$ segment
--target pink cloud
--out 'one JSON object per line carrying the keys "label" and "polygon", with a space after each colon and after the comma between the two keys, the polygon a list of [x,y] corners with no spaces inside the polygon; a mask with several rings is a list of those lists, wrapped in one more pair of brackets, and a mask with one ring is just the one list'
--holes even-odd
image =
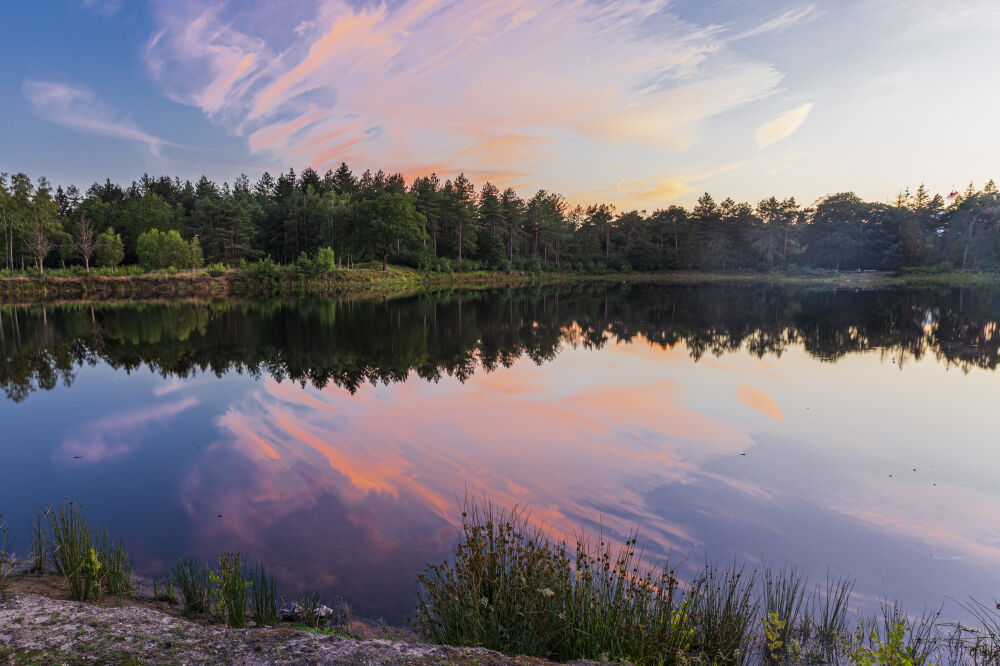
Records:
{"label": "pink cloud", "polygon": [[[540,4],[526,0],[493,0],[474,3],[416,0],[358,7],[340,0],[326,0],[313,11],[283,16],[296,10],[261,2],[241,4],[239,13],[204,8],[195,3],[161,3],[156,16],[161,28],[147,50],[151,70],[176,99],[195,105],[236,133],[247,135],[250,151],[293,166],[324,168],[349,159],[355,168],[381,168],[408,173],[470,174],[520,188],[542,180],[551,188],[566,185],[567,166],[580,163],[575,151],[625,162],[634,146],[657,146],[668,151],[684,150],[700,140],[702,121],[773,93],[782,76],[769,65],[739,58],[726,49],[727,39],[722,28],[690,24],[671,13],[667,0],[602,3],[568,0]],[[660,188],[654,196],[664,201],[679,195],[679,188]],[[284,33],[262,28],[269,22],[289,25]],[[336,135],[338,144],[319,147]]]}

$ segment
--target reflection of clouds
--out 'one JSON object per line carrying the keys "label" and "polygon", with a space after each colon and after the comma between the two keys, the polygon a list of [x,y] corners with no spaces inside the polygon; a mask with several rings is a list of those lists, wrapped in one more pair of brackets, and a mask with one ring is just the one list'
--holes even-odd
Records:
{"label": "reflection of clouds", "polygon": [[764,391],[743,382],[737,390],[737,397],[741,402],[778,421],[783,421],[784,417],[776,401]]}
{"label": "reflection of clouds", "polygon": [[923,542],[935,558],[977,558],[992,564],[1000,557],[1000,519],[996,511],[995,495],[974,489],[940,483],[934,486],[921,473],[913,472],[911,480],[904,472],[891,478],[885,476],[872,476],[855,479],[854,491],[831,500],[829,508],[880,530]]}
{"label": "reflection of clouds", "polygon": [[[644,535],[664,552],[698,543],[696,536],[643,507],[643,491],[670,481],[693,483],[703,462],[747,448],[749,438],[728,424],[686,409],[680,403],[681,389],[675,382],[659,379],[632,386],[602,387],[603,371],[570,390],[552,391],[553,377],[528,361],[520,361],[512,368],[475,376],[463,386],[449,379],[436,385],[415,381],[367,390],[354,397],[337,388],[307,389],[267,380],[250,401],[232,406],[217,424],[232,437],[219,445],[238,448],[253,467],[252,476],[241,478],[240,497],[256,505],[226,525],[251,539],[263,521],[272,522],[331,493],[345,506],[380,505],[436,518],[441,523],[456,523],[457,499],[468,493],[487,496],[503,506],[524,505],[535,519],[569,535],[583,523],[592,527],[600,522],[608,534],[625,534],[636,522],[644,525]],[[227,485],[205,479],[188,487],[190,492],[212,492]]]}
{"label": "reflection of clouds", "polygon": [[85,462],[98,462],[127,455],[135,449],[141,436],[154,424],[173,418],[178,414],[199,404],[196,398],[188,397],[169,403],[113,413],[82,425],[78,434],[68,437],[53,455],[53,459],[63,461],[78,458]]}

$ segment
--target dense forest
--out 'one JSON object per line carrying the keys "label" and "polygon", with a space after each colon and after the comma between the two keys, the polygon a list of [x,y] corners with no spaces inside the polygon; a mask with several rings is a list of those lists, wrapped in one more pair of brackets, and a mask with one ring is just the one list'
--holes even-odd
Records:
{"label": "dense forest", "polygon": [[195,183],[146,175],[124,188],[107,180],[81,192],[76,186],[54,188],[44,177],[35,182],[24,173],[0,175],[0,230],[4,272],[72,266],[109,268],[134,263],[146,269],[199,267],[207,263],[233,266],[262,260],[288,264],[313,261],[324,270],[354,267],[363,262],[395,263],[433,271],[477,270],[560,270],[590,273],[676,269],[720,271],[785,269],[898,270],[907,267],[940,270],[1000,270],[1000,193],[992,180],[979,191],[973,186],[945,197],[929,193],[922,184],[915,192],[901,192],[892,204],[868,202],[849,192],[829,195],[808,206],[774,196],[753,204],[703,195],[691,210],[676,205],[653,211],[618,211],[611,205],[572,206],[560,195],[542,189],[526,200],[511,188],[502,190],[488,182],[478,189],[463,174],[443,183],[434,175],[406,182],[401,175],[366,171],[359,178],[345,164],[322,175],[311,169],[263,177],[253,184],[245,175],[221,186],[203,177]]}
{"label": "dense forest", "polygon": [[600,348],[611,342],[646,343],[666,348],[681,344],[694,359],[744,350],[756,357],[779,356],[789,348],[800,347],[813,357],[831,361],[849,354],[880,351],[901,367],[928,354],[949,367],[993,369],[1000,367],[1000,336],[993,335],[1000,323],[1000,288],[867,290],[830,290],[778,287],[762,284],[665,285],[645,284],[626,285],[589,282],[476,291],[430,291],[406,299],[350,299],[264,300],[252,302],[95,304],[59,306],[0,306],[0,386],[9,400],[22,401],[35,391],[72,383],[77,368],[102,363],[128,372],[145,367],[165,377],[237,372],[323,386],[334,384],[353,392],[364,383],[399,382],[414,376],[433,382],[447,375],[464,381],[477,372],[488,372],[526,357],[539,364],[552,360],[566,347]]}

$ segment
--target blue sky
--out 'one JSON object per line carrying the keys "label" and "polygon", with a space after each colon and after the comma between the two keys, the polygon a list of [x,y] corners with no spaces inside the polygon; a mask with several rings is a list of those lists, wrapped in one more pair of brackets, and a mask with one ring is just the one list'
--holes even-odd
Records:
{"label": "blue sky", "polygon": [[831,192],[853,190],[870,199],[889,200],[901,189],[922,182],[942,193],[993,177],[1000,140],[993,128],[997,105],[995,38],[1000,19],[991,2],[773,2],[634,0],[484,1],[402,0],[379,4],[326,0],[213,2],[113,0],[68,0],[39,3],[9,3],[0,33],[5,65],[0,70],[0,168],[84,187],[107,176],[127,184],[144,172],[230,180],[243,171],[255,180],[263,170],[330,168],[345,160],[358,171],[368,168],[452,177],[458,173],[528,192],[543,186],[578,202],[609,201],[624,209],[689,204],[703,191],[753,201],[774,194],[808,202]]}

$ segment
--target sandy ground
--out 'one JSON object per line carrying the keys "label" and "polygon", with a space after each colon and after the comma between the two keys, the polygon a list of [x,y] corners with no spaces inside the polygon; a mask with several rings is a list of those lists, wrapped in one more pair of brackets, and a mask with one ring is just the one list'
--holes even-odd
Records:
{"label": "sandy ground", "polygon": [[393,664],[438,665],[452,664],[486,666],[515,665],[541,665],[549,662],[532,658],[514,658],[479,648],[457,648],[382,639],[359,639],[307,632],[284,627],[236,630],[219,625],[200,624],[145,604],[116,607],[95,605],[28,593],[9,593],[0,603],[0,664],[247,664]]}

